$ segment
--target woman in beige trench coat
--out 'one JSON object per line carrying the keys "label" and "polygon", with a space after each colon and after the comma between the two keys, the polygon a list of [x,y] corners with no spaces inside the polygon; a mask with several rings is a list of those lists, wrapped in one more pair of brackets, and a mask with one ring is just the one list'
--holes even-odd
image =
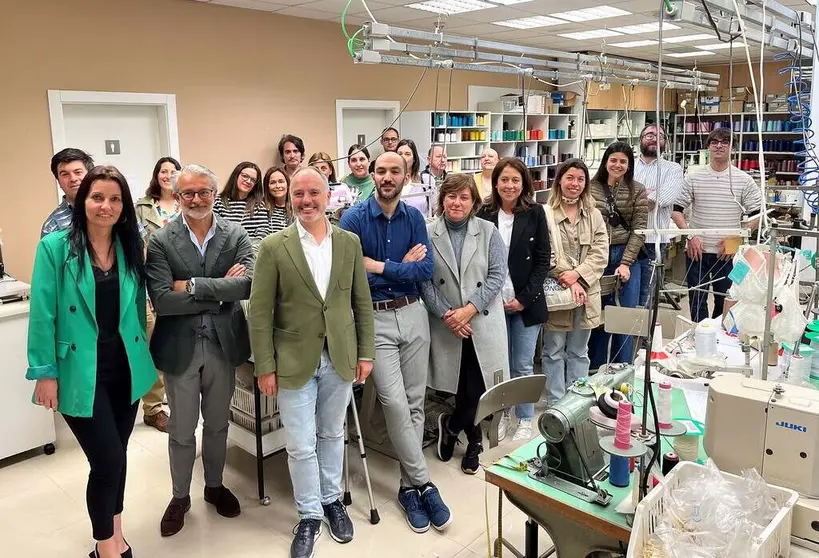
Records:
{"label": "woman in beige trench coat", "polygon": [[[572,310],[550,311],[543,335],[542,367],[547,377],[547,400],[550,405],[562,398],[566,390],[566,384],[588,375],[589,369],[588,346],[591,330],[601,323],[600,279],[608,262],[608,237],[605,223],[590,193],[588,168],[580,159],[569,159],[559,168],[556,174],[548,204],[554,217],[549,222],[552,245],[561,242],[562,257],[554,263],[549,275],[565,287],[570,288],[578,307]],[[556,250],[551,252],[554,259]]]}

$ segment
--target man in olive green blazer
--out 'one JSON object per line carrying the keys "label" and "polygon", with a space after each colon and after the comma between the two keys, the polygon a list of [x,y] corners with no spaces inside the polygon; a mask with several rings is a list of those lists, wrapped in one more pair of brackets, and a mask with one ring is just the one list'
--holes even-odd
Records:
{"label": "man in olive green blazer", "polygon": [[331,538],[344,544],[353,539],[353,526],[340,499],[343,458],[343,424],[354,381],[363,382],[371,371],[375,355],[373,309],[360,243],[357,236],[331,225],[324,215],[330,194],[326,178],[314,167],[296,170],[291,182],[291,198],[297,221],[282,231],[267,237],[260,245],[250,299],[249,324],[256,373],[261,390],[268,395],[277,394],[281,419],[285,429],[289,468],[300,521],[291,548],[291,558],[312,558],[314,543],[320,533],[322,520],[329,523]]}

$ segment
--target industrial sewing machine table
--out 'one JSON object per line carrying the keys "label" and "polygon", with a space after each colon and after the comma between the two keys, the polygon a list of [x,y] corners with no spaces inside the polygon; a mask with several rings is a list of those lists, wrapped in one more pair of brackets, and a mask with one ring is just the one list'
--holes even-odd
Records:
{"label": "industrial sewing machine table", "polygon": [[[555,546],[558,558],[585,558],[597,550],[608,550],[625,556],[631,532],[630,517],[614,510],[622,500],[631,494],[638,477],[636,473],[632,473],[630,486],[624,488],[614,487],[607,480],[597,483],[612,495],[612,503],[606,506],[590,503],[531,478],[527,472],[514,469],[516,465],[536,456],[538,445],[545,440],[540,435],[485,470],[485,481],[501,488],[509,501],[531,518],[526,526],[525,558],[538,558],[537,524],[548,532]],[[683,419],[691,416],[682,390],[674,389],[672,393],[672,416],[676,419]],[[706,458],[700,440],[700,458]]]}

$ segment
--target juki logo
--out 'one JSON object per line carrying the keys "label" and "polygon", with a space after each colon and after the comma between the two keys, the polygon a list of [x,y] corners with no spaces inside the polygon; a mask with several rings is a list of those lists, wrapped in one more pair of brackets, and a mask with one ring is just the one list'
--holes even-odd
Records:
{"label": "juki logo", "polygon": [[775,423],[778,426],[789,429],[804,433],[808,432],[806,426],[799,425],[784,421],[779,421]]}

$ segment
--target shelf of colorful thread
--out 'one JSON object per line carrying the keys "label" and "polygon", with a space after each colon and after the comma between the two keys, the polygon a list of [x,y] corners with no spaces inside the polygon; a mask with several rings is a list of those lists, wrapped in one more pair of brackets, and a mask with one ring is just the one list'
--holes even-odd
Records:
{"label": "shelf of colorful thread", "polygon": [[599,441],[599,445],[604,452],[610,455],[609,466],[609,482],[613,485],[619,487],[625,487],[629,485],[632,459],[640,457],[647,453],[648,447],[645,443],[632,434],[632,403],[624,398],[619,402],[614,436],[603,437]]}

